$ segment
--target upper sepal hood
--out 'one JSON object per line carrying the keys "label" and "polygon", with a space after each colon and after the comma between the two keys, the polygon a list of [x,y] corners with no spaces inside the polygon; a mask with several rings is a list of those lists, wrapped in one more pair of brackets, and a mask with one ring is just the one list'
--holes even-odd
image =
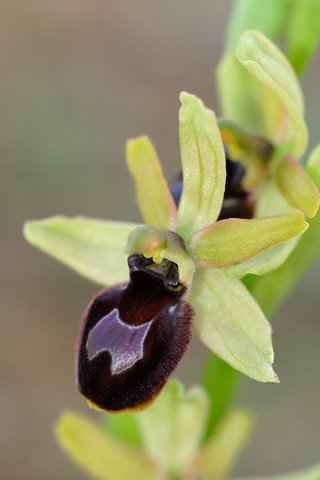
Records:
{"label": "upper sepal hood", "polygon": [[186,289],[179,279],[178,268],[175,263],[165,260],[158,264],[140,254],[129,256],[130,282],[126,285],[121,285],[106,290],[99,294],[89,306],[83,318],[78,345],[78,385],[81,392],[89,401],[100,409],[112,412],[135,409],[148,404],[155,398],[180,360],[190,340],[193,309],[182,299]]}

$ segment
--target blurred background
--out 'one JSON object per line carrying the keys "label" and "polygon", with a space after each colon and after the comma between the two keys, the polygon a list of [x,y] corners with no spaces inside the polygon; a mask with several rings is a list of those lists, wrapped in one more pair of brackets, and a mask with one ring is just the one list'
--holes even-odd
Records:
{"label": "blurred background", "polygon": [[[79,479],[85,478],[59,451],[52,434],[52,427],[62,409],[71,408],[93,415],[74,386],[74,346],[80,319],[86,306],[99,289],[25,243],[21,233],[24,220],[41,218],[60,213],[71,215],[81,214],[100,218],[139,221],[139,214],[134,202],[134,189],[124,162],[125,139],[142,134],[148,134],[155,144],[168,179],[172,179],[179,169],[178,112],[180,91],[185,90],[198,95],[219,114],[213,71],[223,51],[223,38],[232,1],[199,0],[153,1],[144,0],[108,2],[101,0],[13,0],[1,4],[0,33],[1,77],[1,165],[0,192],[1,232],[1,305],[0,470],[2,480]],[[256,430],[248,448],[238,463],[233,476],[264,475],[302,468],[319,462],[320,422],[319,402],[320,386],[320,350],[319,293],[320,265],[319,261],[282,308],[274,322],[275,369],[283,383],[279,385],[263,385],[246,379],[238,403],[253,410],[257,417]],[[303,81],[306,100],[307,121],[311,129],[310,147],[319,141],[319,82],[320,58],[318,54]],[[195,340],[178,372],[189,386],[197,380],[204,351]]]}

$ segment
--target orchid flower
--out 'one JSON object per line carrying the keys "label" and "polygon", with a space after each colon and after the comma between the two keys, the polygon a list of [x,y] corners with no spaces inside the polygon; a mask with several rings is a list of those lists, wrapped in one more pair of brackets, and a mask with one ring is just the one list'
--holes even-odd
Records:
{"label": "orchid flower", "polygon": [[[140,226],[129,223],[107,222],[81,218],[70,219],[58,217],[38,222],[27,223],[25,233],[30,242],[54,256],[88,278],[104,285],[115,285],[98,295],[87,309],[81,325],[78,347],[78,386],[92,405],[108,411],[131,410],[149,404],[159,392],[178,363],[190,339],[191,326],[206,346],[236,369],[256,380],[278,382],[272,368],[273,356],[270,326],[259,306],[233,272],[232,267],[252,259],[251,271],[254,272],[256,260],[258,274],[261,262],[258,255],[301,234],[308,227],[300,211],[249,220],[233,218],[217,221],[223,201],[226,173],[224,148],[215,116],[196,96],[183,92],[181,96],[180,123],[180,135],[183,178],[183,190],[179,208],[176,209],[153,146],[148,138],[140,137],[129,141],[127,147],[127,162],[136,185],[137,199],[145,225]],[[130,279],[127,263],[129,253]]]}

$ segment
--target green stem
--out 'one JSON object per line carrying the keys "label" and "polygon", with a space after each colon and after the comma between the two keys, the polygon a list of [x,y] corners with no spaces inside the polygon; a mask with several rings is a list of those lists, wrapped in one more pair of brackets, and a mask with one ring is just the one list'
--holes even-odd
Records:
{"label": "green stem", "polygon": [[237,392],[241,377],[238,372],[221,359],[213,354],[210,353],[205,365],[204,371],[202,376],[201,383],[208,392],[211,402],[211,407],[204,440],[205,441],[210,437],[229,407],[234,397]]}

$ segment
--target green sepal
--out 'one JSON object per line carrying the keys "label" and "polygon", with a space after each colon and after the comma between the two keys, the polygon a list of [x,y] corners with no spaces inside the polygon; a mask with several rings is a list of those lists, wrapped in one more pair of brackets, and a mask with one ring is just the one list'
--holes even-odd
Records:
{"label": "green sepal", "polygon": [[170,379],[154,403],[147,409],[141,412],[136,415],[137,421],[140,426],[146,452],[157,461],[164,471],[166,471],[170,479],[180,478],[180,476],[185,470],[198,448],[203,435],[207,418],[209,404],[207,394],[200,386],[194,387],[185,393],[182,384],[176,380]]}
{"label": "green sepal", "polygon": [[[320,252],[320,212],[318,211],[314,218],[309,220],[309,228],[302,236],[297,246],[283,265],[276,270],[262,277],[253,277],[250,281],[250,291],[266,314],[271,315],[298,281],[312,265],[318,257]],[[312,152],[306,165],[306,172],[315,184],[318,189],[320,188],[320,144]]]}
{"label": "green sepal", "polygon": [[182,105],[179,112],[180,132],[180,141],[183,177],[183,189],[178,211],[179,227],[177,231],[187,244],[193,234],[204,226],[214,222],[218,217],[221,209],[225,187],[226,173],[224,148],[214,112],[204,106],[202,101],[194,95],[182,91],[180,98]]}
{"label": "green sepal", "polygon": [[72,461],[92,479],[101,480],[142,480],[161,480],[163,477],[163,473],[153,460],[145,454],[138,450],[123,444],[110,437],[102,427],[84,416],[74,412],[64,412],[55,426],[55,433],[57,441],[61,448]]}
{"label": "green sepal", "polygon": [[137,200],[144,222],[149,225],[162,230],[168,229],[176,232],[177,226],[177,213],[174,201],[169,190],[167,183],[163,175],[160,163],[154,147],[149,138],[145,136],[143,136],[127,141],[127,163],[135,183]]}
{"label": "green sepal", "polygon": [[251,414],[243,410],[237,410],[229,413],[222,421],[213,435],[208,441],[202,450],[199,451],[193,462],[193,469],[196,474],[202,475],[207,480],[219,480],[226,477],[233,467],[240,454],[246,445],[252,431],[254,422]]}
{"label": "green sepal", "polygon": [[302,213],[297,212],[280,215],[247,220],[234,218],[219,221],[199,231],[192,238],[188,250],[193,259],[202,265],[217,268],[228,267],[240,262],[244,262],[269,248],[292,239],[306,230],[309,226],[305,221]]}
{"label": "green sepal", "polygon": [[179,271],[179,278],[182,283],[187,286],[190,286],[192,281],[194,270],[194,262],[188,254],[184,243],[181,237],[177,234],[168,230],[164,231],[161,231],[149,226],[142,226],[130,233],[126,249],[126,253],[135,254],[142,253],[148,258],[153,257],[153,261],[158,264],[162,263],[162,259],[166,259],[177,264]]}
{"label": "green sepal", "polygon": [[24,226],[24,236],[29,243],[53,257],[92,282],[105,286],[128,281],[129,273],[125,251],[125,247],[129,233],[139,225],[134,223],[108,221],[86,218],[81,216],[70,218],[63,216],[55,216],[46,219],[26,222]]}
{"label": "green sepal", "polygon": [[237,370],[258,381],[265,382],[279,382],[272,368],[273,358],[273,352],[271,340],[271,328],[259,306],[240,280],[226,276],[222,270],[198,267],[194,277],[190,301],[195,311],[194,330],[202,342],[217,355]]}
{"label": "green sepal", "polygon": [[280,190],[290,205],[306,214],[310,218],[314,217],[318,209],[320,201],[320,195],[318,190],[310,178],[302,168],[298,161],[291,157],[287,157],[282,160],[275,173],[275,177]]}
{"label": "green sepal", "polygon": [[[266,37],[259,31],[251,30],[242,34],[236,47],[235,54],[240,63],[246,68],[249,73],[271,91],[278,100],[280,109],[287,112],[289,117],[286,121],[286,117],[282,114],[278,126],[276,143],[286,143],[288,149],[288,153],[299,159],[304,152],[307,144],[308,134],[306,126],[303,118],[304,110],[304,103],[302,94],[298,80],[294,71],[287,59],[279,49]],[[260,98],[260,102],[264,102],[266,107],[268,107],[266,98]]]}

